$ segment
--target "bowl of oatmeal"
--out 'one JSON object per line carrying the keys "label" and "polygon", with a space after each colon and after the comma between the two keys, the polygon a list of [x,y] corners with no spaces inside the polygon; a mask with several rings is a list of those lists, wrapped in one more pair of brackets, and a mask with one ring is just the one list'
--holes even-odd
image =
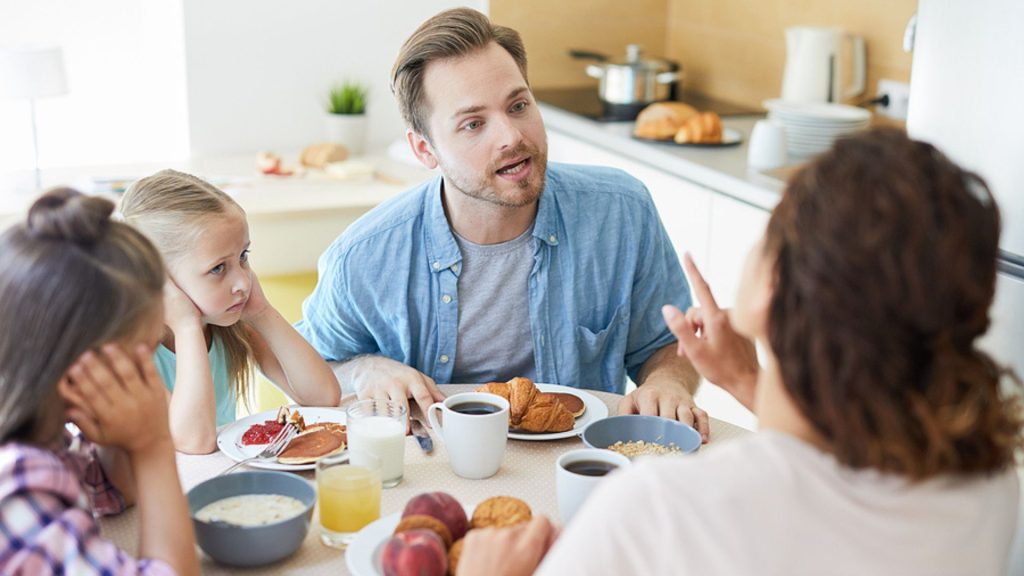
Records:
{"label": "bowl of oatmeal", "polygon": [[700,434],[692,427],[674,420],[653,416],[631,415],[620,415],[598,420],[588,425],[582,432],[582,440],[588,447],[613,450],[632,459],[644,456],[654,456],[689,453],[698,450],[701,444]]}
{"label": "bowl of oatmeal", "polygon": [[197,485],[188,492],[187,497],[197,541],[201,549],[212,559],[223,564],[241,567],[261,566],[280,560],[292,554],[300,547],[308,532],[316,499],[316,491],[310,482],[294,474],[275,471],[255,471],[230,474],[213,478]]}

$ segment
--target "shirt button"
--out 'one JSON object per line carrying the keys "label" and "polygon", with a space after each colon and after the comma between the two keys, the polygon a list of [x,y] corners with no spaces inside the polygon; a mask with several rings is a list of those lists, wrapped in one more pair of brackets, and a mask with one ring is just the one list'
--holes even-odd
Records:
{"label": "shirt button", "polygon": [[447,304],[451,302],[452,301],[452,297],[448,294],[444,294],[441,299],[443,303]]}
{"label": "shirt button", "polygon": [[550,243],[554,244],[557,243],[557,237],[553,234],[551,235],[550,235],[548,239]]}
{"label": "shirt button", "polygon": [[458,266],[459,265],[455,264],[450,267],[451,271],[456,272],[458,272]]}
{"label": "shirt button", "polygon": [[435,270],[439,270],[440,268],[440,263],[439,261],[435,261],[432,265]]}
{"label": "shirt button", "polygon": [[449,356],[445,355],[441,355],[439,359],[442,364],[447,364],[449,361]]}

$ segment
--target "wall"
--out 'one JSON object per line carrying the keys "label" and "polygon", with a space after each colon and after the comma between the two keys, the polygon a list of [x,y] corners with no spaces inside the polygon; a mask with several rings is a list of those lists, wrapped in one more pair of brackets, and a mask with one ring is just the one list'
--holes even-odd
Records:
{"label": "wall", "polygon": [[566,54],[570,48],[583,49],[605,53],[616,58],[624,58],[625,46],[630,43],[642,44],[648,56],[661,56],[666,44],[668,0],[635,0],[628,2],[615,0],[490,0],[490,16],[493,22],[517,29],[523,37],[530,58],[529,73],[532,86],[544,88],[570,87],[597,83],[584,74],[586,62],[572,59]]}
{"label": "wall", "polygon": [[297,149],[325,138],[322,105],[330,84],[349,78],[365,82],[371,87],[368,108],[370,144],[385,145],[404,134],[404,126],[388,86],[389,71],[403,41],[425,18],[445,9],[465,4],[486,11],[486,1],[462,2],[450,0],[390,0],[378,2],[341,2],[334,0],[307,0],[300,2],[281,2],[277,0],[184,0],[184,22],[191,153],[197,155]]}
{"label": "wall", "polygon": [[880,77],[909,82],[911,55],[902,51],[903,28],[916,10],[917,0],[668,0],[668,29],[666,53],[682,63],[687,72],[687,86],[726,100],[757,106],[765,99],[779,96],[785,60],[784,28],[796,25],[838,26],[864,37],[867,48],[867,94],[874,94]]}
{"label": "wall", "polygon": [[524,37],[531,59],[530,81],[535,88],[567,87],[597,84],[585,75],[583,64],[566,56],[568,48],[588,48],[620,57],[625,45],[632,42],[643,44],[648,55],[669,57],[684,64],[687,87],[736,103],[757,106],[765,99],[779,96],[785,59],[784,29],[796,25],[840,26],[865,38],[868,56],[867,94],[874,93],[879,77],[909,82],[911,55],[902,51],[903,29],[917,7],[917,0],[638,0],[630,3],[619,0],[490,0],[490,13],[493,21],[516,28]]}

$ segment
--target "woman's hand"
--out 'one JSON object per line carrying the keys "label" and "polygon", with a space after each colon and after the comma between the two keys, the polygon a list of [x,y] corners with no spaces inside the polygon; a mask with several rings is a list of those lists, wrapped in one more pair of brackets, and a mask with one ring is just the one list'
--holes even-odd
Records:
{"label": "woman's hand", "polygon": [[504,528],[488,528],[473,530],[467,534],[463,550],[458,563],[458,576],[527,576],[533,574],[556,539],[558,532],[548,519],[542,516],[534,516],[530,522]]}
{"label": "woman's hand", "polygon": [[165,389],[152,360],[152,350],[140,343],[131,354],[116,344],[106,344],[100,350],[85,352],[68,371],[58,390],[68,403],[68,417],[91,442],[124,448],[131,455],[140,453],[165,441],[169,447],[168,409]]}
{"label": "woman's hand", "polygon": [[184,328],[202,328],[202,313],[188,295],[181,290],[168,273],[164,288],[164,302],[165,324],[176,334],[180,334]]}

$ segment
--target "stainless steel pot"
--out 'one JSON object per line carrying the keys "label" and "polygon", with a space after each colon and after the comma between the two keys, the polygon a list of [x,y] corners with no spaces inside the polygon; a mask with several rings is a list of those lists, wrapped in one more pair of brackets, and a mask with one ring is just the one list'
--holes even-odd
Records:
{"label": "stainless steel pot", "polygon": [[587,65],[586,71],[589,76],[599,79],[599,98],[605,103],[613,106],[642,107],[653,102],[670,99],[681,76],[678,63],[663,59],[646,59],[642,57],[642,50],[639,45],[631,44],[627,46],[625,60],[613,61],[603,54],[593,52],[573,50],[569,55],[579,59],[594,59],[599,63]]}

